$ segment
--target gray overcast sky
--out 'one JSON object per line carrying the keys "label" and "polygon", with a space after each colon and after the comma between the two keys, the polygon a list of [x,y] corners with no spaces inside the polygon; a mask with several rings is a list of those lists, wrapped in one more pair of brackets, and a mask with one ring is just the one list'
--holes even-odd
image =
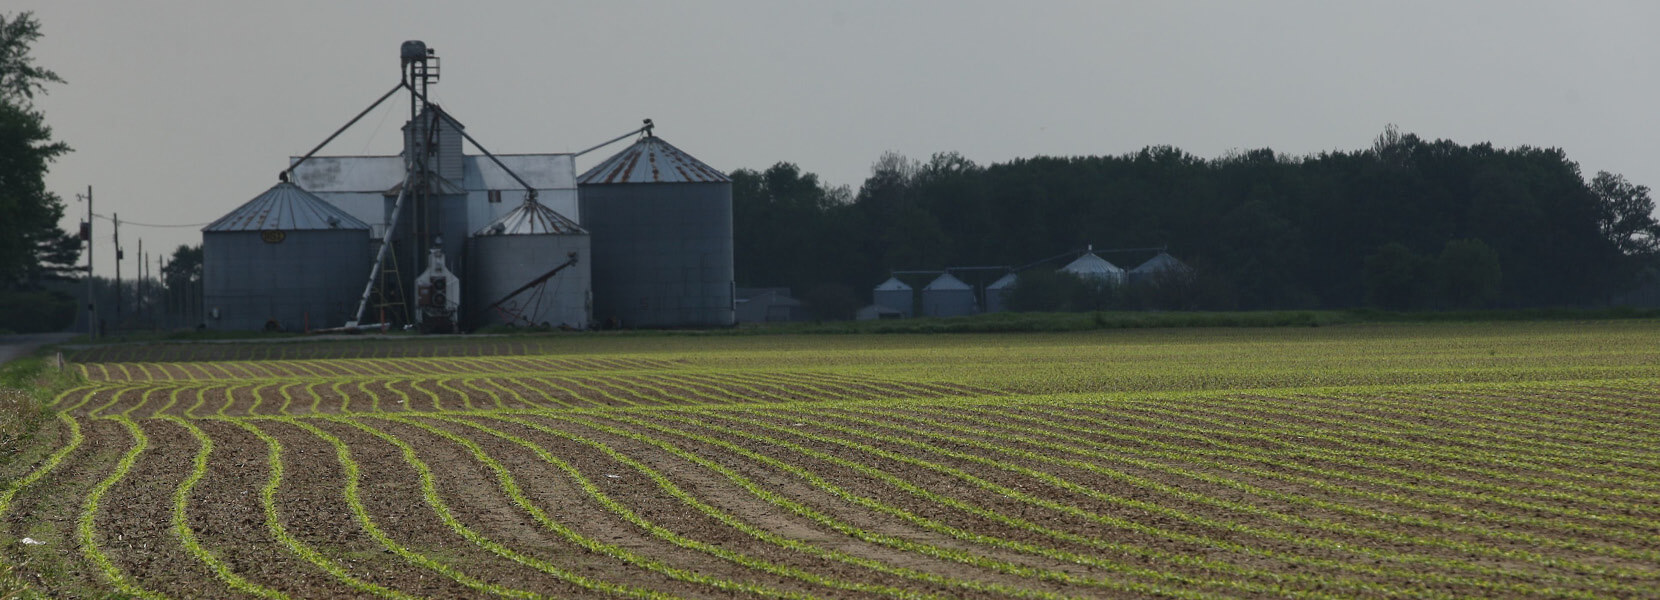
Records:
{"label": "gray overcast sky", "polygon": [[[445,2],[290,0],[285,2],[12,0],[1,11],[33,10],[44,29],[34,57],[69,80],[38,101],[57,137],[77,149],[53,166],[48,185],[67,200],[66,228],[85,213],[74,194],[94,185],[98,212],[137,222],[167,224],[209,222],[271,186],[288,156],[302,154],[396,83],[399,43],[420,38],[438,51],[444,72],[433,93],[493,153],[577,152],[654,118],[659,135],[724,171],[791,161],[833,183],[857,187],[880,153],[891,150],[916,158],[954,150],[982,164],[1035,155],[1120,154],[1163,143],[1206,157],[1262,146],[1293,155],[1366,147],[1389,122],[1425,138],[1564,148],[1586,174],[1610,170],[1645,185],[1660,185],[1660,136],[1656,136],[1660,2],[1391,1],[1387,2],[1009,2],[951,1]],[[383,107],[325,150],[324,154],[395,154],[406,102]],[[122,227],[130,275],[138,239],[157,252],[201,240],[197,228]],[[101,241],[97,271],[110,274],[113,249]],[[603,150],[578,160],[579,171],[606,157]]]}

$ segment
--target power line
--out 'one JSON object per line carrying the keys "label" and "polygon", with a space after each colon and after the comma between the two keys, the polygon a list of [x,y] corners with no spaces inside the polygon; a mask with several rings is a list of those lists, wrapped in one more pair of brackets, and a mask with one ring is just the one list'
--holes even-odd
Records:
{"label": "power line", "polygon": [[[211,224],[212,222],[197,223],[189,224],[153,224],[130,221],[122,221],[121,224],[125,225],[158,228],[173,228],[202,227]],[[108,216],[94,213],[94,216],[113,222],[112,218]]]}

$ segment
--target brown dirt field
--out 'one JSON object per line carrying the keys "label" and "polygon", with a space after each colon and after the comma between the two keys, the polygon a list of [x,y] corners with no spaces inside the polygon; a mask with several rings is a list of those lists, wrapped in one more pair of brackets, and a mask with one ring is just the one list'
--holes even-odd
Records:
{"label": "brown dirt field", "polygon": [[[1122,517],[1184,533],[1238,541],[1279,552],[1345,560],[1361,560],[1361,556],[1279,540],[1233,536],[1228,530],[1142,514],[1123,506],[1043,484],[1027,476],[935,454],[918,455],[917,451],[901,445],[866,439],[857,440],[871,447],[910,455],[968,471],[983,479],[1092,513]],[[1000,462],[1033,468],[1123,499],[1137,500],[1189,514],[1218,514],[1218,508],[1138,487],[1103,479],[1097,475],[1057,465],[1014,459],[1004,455],[990,455]],[[1511,561],[1487,557],[1471,558],[1456,550],[1350,538],[1344,542],[1442,559],[1468,560],[1485,567],[1517,569],[1524,573],[1535,570]],[[858,461],[881,469],[917,485],[941,490],[960,489],[957,478],[871,455],[856,454]],[[1024,509],[1046,525],[1089,536],[1111,536],[1102,539],[1136,539],[1121,532],[1100,529],[1100,525],[1048,509],[1034,507]],[[1239,513],[1225,514],[1225,522],[1288,533],[1302,539],[1332,537],[1331,533],[1261,516]],[[785,439],[829,454],[855,457],[846,447],[793,437],[777,431],[725,421],[732,429]],[[954,521],[967,518],[939,505],[907,495],[891,494],[882,496],[918,514]],[[820,460],[802,457],[801,462],[817,473],[843,474],[828,478],[856,486],[867,478]],[[1252,497],[1250,503],[1267,510],[1357,525],[1360,519],[1275,506],[1270,501]],[[1215,489],[1189,481],[1171,481],[1185,492],[1223,499],[1247,499],[1241,493],[1226,489]],[[1005,514],[1021,514],[1022,506],[1006,498],[989,506]],[[771,421],[792,429],[832,435],[842,435],[805,425],[798,427],[783,417]],[[987,531],[1000,537],[1021,536],[1021,531],[987,524]],[[1159,539],[1137,539],[1138,544],[1160,547]],[[756,450],[771,446],[765,441],[745,442]],[[950,448],[975,454],[967,448]],[[1570,571],[1561,574],[1572,576],[1581,575]],[[978,494],[984,500],[992,495]]]}
{"label": "brown dirt field", "polygon": [[[945,577],[1000,583],[1014,587],[1043,588],[1041,584],[975,568],[956,562],[903,551],[862,541],[761,501],[720,475],[645,444],[578,425],[535,416],[528,420],[600,441],[664,473],[695,497],[739,518],[785,536],[806,541],[815,546]],[[929,531],[918,530],[894,518],[854,507],[787,474],[753,462],[729,451],[593,415],[598,423],[669,440],[684,449],[713,460],[786,497],[868,531],[970,551],[975,547]],[[863,580],[875,577],[870,571],[828,560],[835,573]],[[930,586],[913,580],[894,578],[892,584],[902,587]],[[540,433],[529,433],[522,437],[543,443],[556,438]],[[635,479],[637,471],[618,466],[622,479]],[[683,512],[673,512],[666,522],[678,523],[687,518]],[[694,528],[695,532],[719,532],[721,527],[705,520],[710,529]],[[785,558],[787,551],[769,551],[762,556]],[[746,551],[765,548],[752,543],[738,546]],[[1028,557],[1010,555],[1001,557],[1018,562]],[[652,505],[675,506],[676,501],[664,500]],[[950,595],[966,592],[960,588],[951,588]]]}
{"label": "brown dirt field", "polygon": [[[1660,597],[1660,485],[1652,390],[1593,385],[1361,394],[1217,394],[1212,397],[1009,398],[1006,391],[948,382],[862,376],[850,370],[700,370],[685,361],[598,355],[543,355],[537,343],[467,340],[422,346],[346,342],[96,349],[76,357],[114,361],[83,365],[88,378],[103,387],[65,397],[63,409],[84,426],[86,444],[19,496],[0,522],[0,537],[44,539],[46,546],[0,545],[0,556],[39,560],[38,589],[55,596],[95,596],[112,588],[76,545],[76,521],[87,493],[111,473],[132,438],[111,416],[128,414],[150,438],[150,447],[104,498],[93,525],[102,550],[135,584],[171,597],[243,597],[181,543],[171,524],[174,492],[191,471],[198,441],[172,417],[186,418],[214,440],[207,473],[190,495],[185,520],[202,546],[244,579],[294,597],[370,597],[353,580],[420,597],[597,597],[605,594],[549,571],[681,597],[876,597],[846,586],[886,586],[907,597],[1002,598],[1011,594],[1120,598],[1178,595],[1231,598],[1433,596],[1518,597]],[[251,425],[281,442],[282,484],[274,496],[281,527],[307,550],[287,548],[267,526],[261,493],[270,475],[266,443],[242,426]],[[758,569],[667,540],[618,513],[625,511],[692,541],[839,582],[839,587]],[[420,425],[451,433],[481,448],[558,527],[547,527],[510,497],[494,470],[465,447]],[[730,519],[845,560],[765,541],[698,509],[648,476],[648,470]],[[305,427],[340,438],[354,462],[367,529],[346,499],[348,475],[331,444]],[[479,424],[535,444],[574,467],[609,503],[527,447],[465,424]],[[396,437],[431,471],[433,492],[454,520],[435,509],[401,448],[356,424]],[[771,594],[722,589],[726,583],[764,587]],[[589,548],[561,533],[559,527],[607,548]],[[646,470],[595,447],[602,443]],[[653,563],[696,574],[680,578]],[[343,579],[311,560],[346,570]]]}

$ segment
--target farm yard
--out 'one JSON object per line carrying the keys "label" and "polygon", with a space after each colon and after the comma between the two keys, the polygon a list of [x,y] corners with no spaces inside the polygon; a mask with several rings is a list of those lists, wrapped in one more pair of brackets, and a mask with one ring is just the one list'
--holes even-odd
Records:
{"label": "farm yard", "polygon": [[282,598],[625,597],[647,598],[1544,597],[1660,597],[1660,321],[1364,325],[1322,328],[1149,330],[1002,335],[572,336],[97,346],[67,355],[80,382],[54,398],[55,415],[25,450],[0,467],[0,557],[41,594],[71,596]]}

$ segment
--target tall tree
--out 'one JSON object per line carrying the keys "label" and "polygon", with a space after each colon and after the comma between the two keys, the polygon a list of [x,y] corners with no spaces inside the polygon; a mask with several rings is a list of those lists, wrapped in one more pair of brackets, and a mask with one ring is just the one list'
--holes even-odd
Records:
{"label": "tall tree", "polygon": [[1590,188],[1599,201],[1599,226],[1604,236],[1626,256],[1651,256],[1660,251],[1660,225],[1653,216],[1655,205],[1649,194],[1650,190],[1647,186],[1633,184],[1620,175],[1601,171],[1590,181]]}
{"label": "tall tree", "polygon": [[0,15],[0,287],[17,287],[31,284],[40,280],[42,260],[63,263],[67,249],[62,240],[68,237],[57,229],[57,223],[63,214],[63,204],[56,195],[46,190],[45,177],[50,161],[71,150],[67,145],[54,141],[41,113],[33,107],[32,98],[46,90],[46,84],[64,81],[52,71],[36,66],[29,54],[30,46],[40,37],[39,24],[28,11],[12,16]]}

